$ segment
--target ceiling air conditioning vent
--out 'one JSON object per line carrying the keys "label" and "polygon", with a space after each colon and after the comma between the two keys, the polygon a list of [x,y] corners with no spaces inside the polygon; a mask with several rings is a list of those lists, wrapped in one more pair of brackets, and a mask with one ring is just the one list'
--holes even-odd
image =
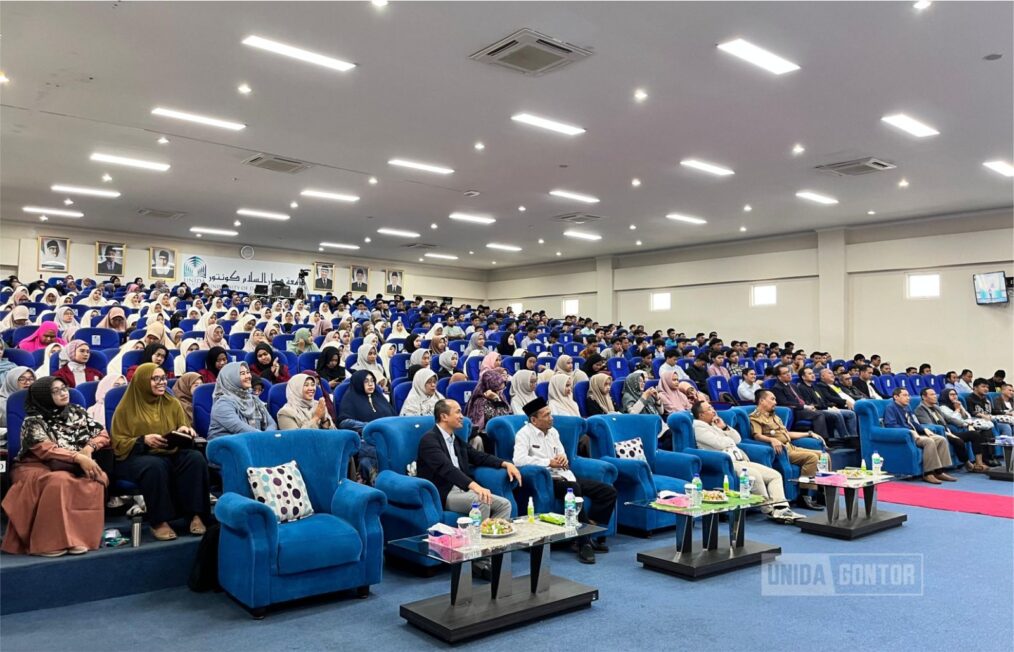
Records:
{"label": "ceiling air conditioning vent", "polygon": [[281,172],[291,174],[298,173],[311,167],[311,165],[301,161],[276,156],[267,154],[258,154],[243,161],[243,164],[274,172]]}
{"label": "ceiling air conditioning vent", "polygon": [[176,220],[188,214],[182,211],[161,210],[157,209],[142,208],[137,210],[138,215],[151,218]]}
{"label": "ceiling air conditioning vent", "polygon": [[553,71],[590,56],[591,51],[561,41],[527,28],[524,28],[470,55],[470,59],[506,68],[530,76],[537,76]]}
{"label": "ceiling air conditioning vent", "polygon": [[841,176],[858,176],[871,173],[895,169],[896,165],[887,161],[871,157],[864,158],[847,161],[816,166],[817,171],[829,172]]}
{"label": "ceiling air conditioning vent", "polygon": [[404,248],[412,250],[426,250],[435,249],[437,245],[426,243],[409,243],[401,246]]}
{"label": "ceiling air conditioning vent", "polygon": [[602,217],[585,213],[577,212],[575,213],[569,213],[556,216],[553,219],[575,225],[583,225],[603,219]]}

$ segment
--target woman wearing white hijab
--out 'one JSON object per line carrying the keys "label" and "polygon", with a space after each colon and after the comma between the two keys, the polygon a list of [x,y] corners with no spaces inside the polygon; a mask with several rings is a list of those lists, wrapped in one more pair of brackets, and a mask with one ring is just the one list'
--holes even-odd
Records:
{"label": "woman wearing white hijab", "polygon": [[53,374],[50,370],[50,360],[52,355],[60,353],[64,348],[60,343],[54,342],[45,347],[41,365],[35,371],[36,378],[41,378],[46,376],[50,376]]}
{"label": "woman wearing white hijab", "polygon": [[82,300],[78,302],[82,305],[85,305],[91,307],[101,307],[106,305],[107,301],[102,297],[102,293],[99,288],[95,288]]}
{"label": "woman wearing white hijab", "polygon": [[391,369],[390,371],[391,358],[397,353],[397,349],[395,345],[390,343],[385,343],[379,347],[378,354],[378,358],[384,369],[388,378],[392,378]]}
{"label": "woman wearing white hijab", "polygon": [[437,322],[436,324],[431,327],[429,331],[425,334],[424,339],[430,341],[436,337],[443,337],[443,327],[441,323]]}
{"label": "woman wearing white hijab", "polygon": [[437,378],[435,372],[428,368],[417,371],[412,381],[412,387],[402,407],[400,416],[432,416],[436,403],[444,398],[436,389]]}
{"label": "woman wearing white hijab", "polygon": [[81,324],[77,321],[75,310],[69,306],[61,306],[56,309],[54,320],[61,332],[61,336],[68,341],[72,340],[76,331],[81,328]]}
{"label": "woman wearing white hijab", "polygon": [[[377,360],[378,355],[377,350],[374,344],[367,342],[360,346],[357,352],[357,361],[351,370],[356,371],[363,370],[370,371],[374,376],[375,380],[378,385],[386,390],[389,384],[389,379],[384,368]],[[372,355],[372,362],[370,359]]]}
{"label": "woman wearing white hijab", "polygon": [[50,308],[54,308],[59,305],[60,297],[59,291],[55,288],[47,288],[43,293],[41,302],[45,304]]}
{"label": "woman wearing white hijab", "polygon": [[195,325],[194,330],[207,332],[209,330],[218,322],[217,314],[213,311],[209,311],[204,314],[201,317]]}
{"label": "woman wearing white hijab", "polygon": [[573,397],[573,381],[571,377],[563,374],[556,374],[549,382],[549,396],[548,405],[553,416],[573,416],[580,417],[580,411]]}
{"label": "woman wearing white hijab", "polygon": [[511,381],[511,406],[514,414],[521,415],[525,415],[523,407],[536,398],[535,389],[538,379],[534,371],[523,369],[516,372]]}
{"label": "woman wearing white hijab", "polygon": [[387,338],[388,341],[402,341],[407,338],[410,333],[404,326],[401,319],[397,318],[393,324],[391,332]]}
{"label": "woman wearing white hijab", "polygon": [[145,342],[141,339],[129,340],[120,347],[120,351],[107,363],[107,376],[120,375],[124,375],[123,362],[123,357],[126,352],[135,350],[139,351],[143,351],[145,347]]}
{"label": "woman wearing white hijab", "polygon": [[202,340],[195,338],[186,338],[181,341],[179,347],[179,352],[174,361],[174,374],[177,379],[186,372],[186,358],[189,353],[200,350]]}
{"label": "woman wearing white hijab", "polygon": [[255,328],[257,322],[257,318],[255,315],[248,313],[244,313],[231,328],[229,335],[248,333],[252,333]]}
{"label": "woman wearing white hijab", "polygon": [[267,338],[261,329],[255,328],[251,333],[244,344],[243,349],[246,352],[253,352],[258,344],[265,343],[270,345],[271,343]]}
{"label": "woman wearing white hijab", "polygon": [[124,297],[122,304],[125,308],[133,310],[139,310],[145,305],[141,294],[136,292],[128,292]]}

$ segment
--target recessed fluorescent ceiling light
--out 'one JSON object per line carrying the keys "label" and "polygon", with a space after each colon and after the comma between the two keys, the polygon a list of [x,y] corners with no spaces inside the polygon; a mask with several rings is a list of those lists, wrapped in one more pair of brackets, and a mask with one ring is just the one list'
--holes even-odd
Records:
{"label": "recessed fluorescent ceiling light", "polygon": [[573,230],[567,230],[562,234],[568,237],[586,240],[593,241],[601,240],[602,236],[596,234],[585,232]]}
{"label": "recessed fluorescent ceiling light", "polygon": [[735,171],[718,165],[695,159],[685,159],[680,162],[681,165],[719,176],[724,176],[733,175]]}
{"label": "recessed fluorescent ceiling light", "polygon": [[159,107],[157,107],[151,111],[152,115],[177,119],[220,128],[236,131],[244,129],[246,125],[241,123],[180,111]]}
{"label": "recessed fluorescent ceiling light", "polygon": [[1014,177],[1014,168],[1011,164],[1001,160],[996,160],[992,161],[983,162],[983,166],[984,166],[994,171],[1007,177]]}
{"label": "recessed fluorescent ceiling light", "polygon": [[718,48],[741,59],[766,70],[774,74],[779,75],[800,69],[798,65],[753,44],[743,39],[737,39],[718,45]]}
{"label": "recessed fluorescent ceiling light", "polygon": [[458,260],[458,256],[445,254],[435,253],[427,253],[423,256],[430,258],[448,260]]}
{"label": "recessed fluorescent ceiling light", "polygon": [[395,158],[388,161],[389,165],[408,168],[440,174],[450,174],[454,172],[453,169],[425,163]]}
{"label": "recessed fluorescent ceiling light", "polygon": [[243,44],[325,67],[344,72],[355,68],[356,64],[330,57],[258,36],[252,35],[242,40]]}
{"label": "recessed fluorescent ceiling light", "polygon": [[191,227],[190,232],[197,234],[217,235],[233,237],[238,235],[238,232],[233,230],[202,227]]}
{"label": "recessed fluorescent ceiling light", "polygon": [[839,203],[838,200],[832,197],[809,191],[801,191],[796,193],[796,196],[800,198],[809,200],[818,203],[826,205],[831,205]]}
{"label": "recessed fluorescent ceiling light", "polygon": [[538,127],[567,135],[577,135],[587,132],[584,128],[575,126],[526,113],[521,113],[510,117],[514,121],[529,125]]}
{"label": "recessed fluorescent ceiling light", "polygon": [[99,197],[116,198],[122,196],[119,191],[82,187],[59,184],[55,184],[51,186],[51,190],[55,192],[95,196]]}
{"label": "recessed fluorescent ceiling light", "polygon": [[290,215],[282,213],[259,210],[255,209],[241,208],[235,212],[239,215],[282,221],[290,219]]}
{"label": "recessed fluorescent ceiling light", "polygon": [[554,189],[549,192],[549,194],[557,197],[569,199],[591,204],[600,202],[600,200],[593,196],[582,194],[560,189]]}
{"label": "recessed fluorescent ceiling light", "polygon": [[930,7],[933,3],[929,0],[919,0],[912,5],[915,9],[920,11]]}
{"label": "recessed fluorescent ceiling light", "polygon": [[516,252],[522,251],[522,248],[517,246],[505,244],[497,243],[488,243],[486,246],[487,248],[505,251]]}
{"label": "recessed fluorescent ceiling light", "polygon": [[467,222],[487,225],[496,222],[495,218],[484,216],[455,212],[449,215],[450,219]]}
{"label": "recessed fluorescent ceiling light", "polygon": [[937,135],[941,133],[932,127],[913,118],[905,114],[900,113],[882,117],[882,121],[891,125],[919,138]]}
{"label": "recessed fluorescent ceiling light", "polygon": [[398,229],[388,228],[385,227],[377,229],[377,233],[387,235],[399,237],[414,238],[420,237],[420,234],[416,232]]}
{"label": "recessed fluorescent ceiling light", "polygon": [[360,246],[358,245],[341,243],[323,242],[319,242],[320,247],[325,247],[341,249],[352,250],[359,250]]}
{"label": "recessed fluorescent ceiling light", "polygon": [[698,225],[708,223],[704,219],[677,213],[671,213],[666,215],[667,218],[673,220]]}
{"label": "recessed fluorescent ceiling light", "polygon": [[76,218],[80,218],[84,216],[83,212],[60,209],[31,206],[24,206],[22,211],[29,213],[42,214],[65,217]]}
{"label": "recessed fluorescent ceiling light", "polygon": [[124,166],[157,171],[166,171],[170,169],[170,164],[131,158],[120,156],[96,152],[91,154],[90,160],[100,162],[115,164]]}
{"label": "recessed fluorescent ceiling light", "polygon": [[355,202],[359,200],[359,196],[347,194],[322,191],[310,189],[306,189],[300,192],[302,196],[312,197],[337,201],[350,202]]}

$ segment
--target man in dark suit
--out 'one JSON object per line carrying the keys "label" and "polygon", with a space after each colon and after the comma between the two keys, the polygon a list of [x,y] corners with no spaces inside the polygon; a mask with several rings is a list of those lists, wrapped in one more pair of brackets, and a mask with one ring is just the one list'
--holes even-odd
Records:
{"label": "man in dark suit", "polygon": [[[813,406],[817,410],[821,412],[834,431],[838,438],[858,438],[857,419],[854,412],[846,408],[844,399],[840,399],[836,396],[829,396],[827,400],[818,387],[814,369],[806,366],[800,373],[800,382],[794,387],[805,403]],[[831,374],[829,368],[827,373]]]}
{"label": "man in dark suit", "polygon": [[874,374],[874,368],[867,364],[859,366],[858,376],[853,379],[853,384],[857,389],[865,398],[876,399],[884,398],[878,394],[872,379]]}
{"label": "man in dark suit", "polygon": [[354,293],[363,293],[367,292],[368,282],[366,268],[353,268],[353,280],[351,284],[351,291]]}
{"label": "man in dark suit", "polygon": [[417,477],[430,481],[435,485],[445,509],[464,515],[468,514],[473,503],[478,502],[484,519],[491,517],[509,519],[511,514],[511,504],[507,499],[493,494],[474,480],[472,467],[506,468],[509,477],[521,484],[521,475],[515,465],[471,447],[453,433],[463,426],[464,418],[459,404],[455,400],[444,399],[437,402],[433,412],[437,424],[420,439],[417,457]]}
{"label": "man in dark suit", "polygon": [[103,251],[104,257],[99,266],[100,273],[114,275],[119,275],[123,273],[123,267],[122,258],[117,259],[117,247],[108,244]]}
{"label": "man in dark suit", "polygon": [[958,480],[945,472],[952,464],[949,445],[946,438],[933,432],[929,427],[922,424],[917,420],[910,406],[910,395],[907,389],[898,386],[894,391],[892,402],[886,406],[883,419],[884,426],[888,428],[903,428],[908,430],[916,444],[922,451],[923,480],[932,484],[939,484],[943,481],[953,482]]}
{"label": "man in dark suit", "polygon": [[315,290],[333,290],[333,282],[331,278],[331,267],[322,265],[318,267],[318,276],[315,280],[314,287]]}
{"label": "man in dark suit", "polygon": [[793,421],[797,423],[802,420],[807,420],[811,422],[810,430],[819,436],[825,443],[829,436],[825,416],[812,404],[805,402],[791,382],[791,368],[780,364],[775,370],[776,381],[771,389],[779,406],[789,407],[793,413]]}

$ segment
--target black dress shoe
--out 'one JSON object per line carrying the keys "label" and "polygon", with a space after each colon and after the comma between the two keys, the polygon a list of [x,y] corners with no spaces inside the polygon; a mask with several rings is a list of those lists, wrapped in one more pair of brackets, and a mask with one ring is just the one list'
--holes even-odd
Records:
{"label": "black dress shoe", "polygon": [[797,505],[803,508],[816,511],[822,511],[823,507],[815,501],[812,497],[806,495],[802,495],[797,498]]}
{"label": "black dress shoe", "polygon": [[606,542],[606,537],[600,537],[593,540],[591,544],[594,551],[600,553],[609,553],[609,548]]}
{"label": "black dress shoe", "polygon": [[580,548],[578,555],[579,562],[586,564],[595,564],[596,562],[595,551],[593,547],[590,543],[585,543]]}
{"label": "black dress shoe", "polygon": [[472,569],[473,577],[489,581],[491,581],[492,573],[491,563],[489,558],[472,561],[473,566]]}

